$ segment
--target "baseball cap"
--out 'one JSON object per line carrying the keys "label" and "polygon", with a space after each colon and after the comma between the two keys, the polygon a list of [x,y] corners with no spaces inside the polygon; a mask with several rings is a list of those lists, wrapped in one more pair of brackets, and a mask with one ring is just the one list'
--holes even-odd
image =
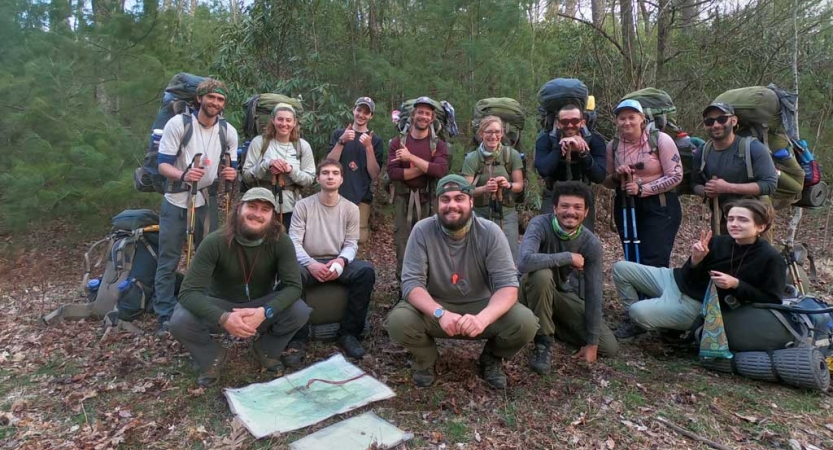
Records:
{"label": "baseball cap", "polygon": [[354,108],[360,105],[366,105],[370,110],[371,114],[375,112],[375,104],[373,100],[369,97],[365,96],[357,99],[354,104]]}
{"label": "baseball cap", "polygon": [[275,199],[275,197],[270,190],[260,187],[256,187],[248,190],[243,196],[241,200],[242,202],[261,201],[266,202],[272,205],[274,209],[277,209],[277,205]]}
{"label": "baseball cap", "polygon": [[422,97],[418,97],[414,103],[414,107],[421,104],[427,105],[431,107],[433,109],[435,109],[434,103],[435,103],[430,97],[426,96],[420,96]]}
{"label": "baseball cap", "polygon": [[726,103],[722,102],[714,102],[710,104],[703,110],[702,115],[705,116],[709,110],[714,109],[718,109],[724,113],[731,115],[735,115],[734,108],[730,105]]}
{"label": "baseball cap", "polygon": [[455,174],[451,174],[439,179],[437,186],[437,197],[447,192],[456,191],[458,190],[470,196],[473,194],[473,187],[465,178],[460,175]]}
{"label": "baseball cap", "polygon": [[631,109],[635,110],[641,114],[645,114],[644,113],[643,109],[639,101],[632,99],[628,99],[621,101],[613,111],[614,115],[618,115],[619,112],[624,109]]}

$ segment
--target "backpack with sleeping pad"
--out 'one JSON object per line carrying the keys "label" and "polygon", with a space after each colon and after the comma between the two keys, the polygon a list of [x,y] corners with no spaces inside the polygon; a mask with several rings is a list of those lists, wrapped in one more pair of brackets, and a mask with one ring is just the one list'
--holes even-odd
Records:
{"label": "backpack with sleeping pad", "polygon": [[[690,182],[692,171],[692,157],[698,151],[688,134],[675,123],[677,110],[670,95],[662,90],[650,87],[629,93],[620,100],[637,100],[642,107],[647,121],[647,128],[649,132],[649,143],[651,151],[658,154],[658,148],[659,132],[663,132],[669,135],[674,141],[680,156],[683,173],[683,180],[676,188],[677,193],[683,195],[694,195]],[[619,138],[618,134],[613,138],[612,147],[615,151],[619,143]]]}
{"label": "backpack with sleeping pad", "polygon": [[[89,317],[106,318],[108,324],[113,325],[120,321],[131,321],[152,307],[154,295],[154,282],[157,265],[159,222],[158,215],[150,210],[125,210],[112,218],[112,229],[104,238],[92,244],[84,256],[84,264],[85,270],[80,287],[87,299],[86,303],[66,304],[43,317],[44,323],[51,324],[61,319],[76,320]],[[99,270],[103,262],[104,266],[101,276],[93,276],[94,272]]]}
{"label": "backpack with sleeping pad", "polygon": [[[524,164],[522,166],[524,188],[521,192],[513,194],[511,202],[506,205],[515,205],[524,203],[528,189],[528,179],[526,167],[526,156],[521,147],[521,135],[525,125],[526,112],[517,100],[510,98],[486,98],[478,101],[475,106],[472,121],[473,132],[472,143],[475,147],[480,145],[478,136],[481,119],[491,115],[499,117],[504,122],[504,131],[503,144],[511,147],[518,151]],[[511,152],[505,151],[502,160],[511,178],[512,169],[511,158]],[[485,168],[485,161],[482,155],[478,155],[478,169],[476,173],[480,176]]]}
{"label": "backpack with sleeping pad", "polygon": [[587,86],[578,79],[570,78],[555,78],[545,83],[539,90],[537,95],[538,99],[539,124],[543,130],[548,132],[552,130],[559,110],[568,105],[573,105],[577,107],[582,111],[586,110],[589,93]]}

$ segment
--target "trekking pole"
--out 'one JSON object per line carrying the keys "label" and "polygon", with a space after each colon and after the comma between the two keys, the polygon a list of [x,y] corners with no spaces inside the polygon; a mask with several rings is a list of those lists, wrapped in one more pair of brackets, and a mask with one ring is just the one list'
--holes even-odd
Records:
{"label": "trekking pole", "polygon": [[[721,214],[719,204],[719,199],[716,195],[711,201],[712,213],[711,221],[712,225],[712,231],[714,236],[720,235],[721,225]],[[713,175],[712,179],[717,179],[717,177]]]}
{"label": "trekking pole", "polygon": [[284,178],[280,175],[273,174],[271,177],[272,193],[277,196],[279,207],[279,219],[283,224],[283,205],[284,201],[283,194],[283,187],[285,184]]}
{"label": "trekking pole", "polygon": [[628,195],[627,198],[628,208],[630,212],[632,223],[632,242],[634,249],[634,260],[637,264],[641,264],[640,251],[640,246],[641,242],[638,236],[638,233],[636,221],[635,201],[634,196]]}
{"label": "trekking pole", "polygon": [[572,181],[573,179],[572,166],[572,160],[571,162],[572,155],[572,151],[569,147],[568,149],[565,156],[566,168],[566,180],[568,181]]}
{"label": "trekking pole", "polygon": [[[196,221],[196,203],[198,191],[198,182],[191,182],[190,191],[191,191],[189,207],[187,211],[187,239],[186,262],[186,270],[190,267],[193,251],[194,237]],[[202,153],[197,153],[193,159],[192,166],[200,169]]]}
{"label": "trekking pole", "polygon": [[[234,181],[232,180],[225,180],[226,203],[225,207],[226,217],[227,222],[230,214],[231,199],[233,191],[233,187]],[[231,167],[231,157],[229,153],[226,153],[224,157],[225,163],[225,167]]]}
{"label": "trekking pole", "polygon": [[627,198],[629,197],[625,188],[628,181],[629,176],[624,176],[621,183],[620,189],[624,197],[622,203],[622,222],[623,242],[624,256],[626,261],[630,261],[629,247],[631,243],[628,227],[628,202]]}
{"label": "trekking pole", "polygon": [[502,205],[504,193],[503,195],[503,188],[499,187],[496,196],[497,200],[496,201],[496,211],[498,218],[498,222],[501,229],[503,229],[504,223],[504,219]]}

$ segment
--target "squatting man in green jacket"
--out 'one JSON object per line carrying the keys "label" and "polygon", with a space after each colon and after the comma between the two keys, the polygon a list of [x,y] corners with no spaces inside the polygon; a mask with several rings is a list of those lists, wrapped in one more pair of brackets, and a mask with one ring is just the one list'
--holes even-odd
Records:
{"label": "squatting man in green jacket", "polygon": [[216,382],[226,357],[226,350],[209,335],[225,332],[239,338],[249,338],[258,335],[252,346],[255,356],[268,373],[279,373],[285,369],[279,358],[292,336],[307,323],[311,310],[301,299],[301,280],[293,244],[279,220],[274,195],[266,188],[253,188],[245,193],[222,229],[209,235],[200,246],[181,287],[180,298],[170,322],[170,332],[190,353],[201,370],[197,382],[203,388]]}
{"label": "squatting man in green jacket", "polygon": [[494,388],[505,388],[507,382],[501,360],[514,357],[534,336],[538,327],[537,319],[531,311],[517,302],[519,283],[508,242],[499,226],[493,222],[479,219],[473,215],[472,186],[461,175],[447,175],[438,181],[437,194],[439,199],[438,214],[419,221],[412,230],[405,250],[402,274],[402,299],[387,316],[386,327],[392,340],[409,350],[413,356],[412,379],[417,387],[429,387],[435,380],[434,365],[439,356],[435,338],[472,339],[487,341],[479,359],[482,377]]}

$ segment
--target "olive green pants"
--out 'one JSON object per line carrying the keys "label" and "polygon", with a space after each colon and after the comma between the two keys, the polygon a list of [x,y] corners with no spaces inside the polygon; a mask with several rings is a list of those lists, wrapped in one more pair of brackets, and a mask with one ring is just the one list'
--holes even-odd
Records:
{"label": "olive green pants", "polygon": [[[484,350],[490,352],[495,356],[506,359],[512,358],[528,343],[532,341],[538,328],[538,322],[533,313],[523,305],[516,303],[499,319],[487,327],[481,335],[474,338],[456,336],[450,337],[441,328],[438,320],[429,315],[425,315],[403,299],[391,310],[386,319],[385,325],[392,341],[406,348],[414,356],[413,369],[420,370],[433,367],[439,355],[434,339],[441,338],[476,340],[487,340]],[[441,304],[446,310],[459,314],[477,314],[488,305],[489,299],[463,304]]]}
{"label": "olive green pants", "polygon": [[[412,198],[408,195],[404,195],[396,194],[394,200],[394,239],[397,262],[396,272],[397,284],[401,283],[401,273],[403,265],[404,254],[412,227],[422,218],[428,217],[432,214],[430,202],[426,201],[420,204],[420,214],[418,215],[413,204],[411,206],[411,216],[409,221],[408,212],[409,202]],[[424,197],[419,200],[427,200],[427,196]]]}
{"label": "olive green pants", "polygon": [[[540,323],[539,335],[550,336],[574,346],[581,347],[587,344],[587,335],[585,323],[585,302],[575,292],[562,292],[557,289],[553,269],[543,269],[526,274],[522,277],[520,301],[535,313]],[[618,352],[618,341],[602,318],[598,345],[600,354],[606,356],[615,356]]]}

